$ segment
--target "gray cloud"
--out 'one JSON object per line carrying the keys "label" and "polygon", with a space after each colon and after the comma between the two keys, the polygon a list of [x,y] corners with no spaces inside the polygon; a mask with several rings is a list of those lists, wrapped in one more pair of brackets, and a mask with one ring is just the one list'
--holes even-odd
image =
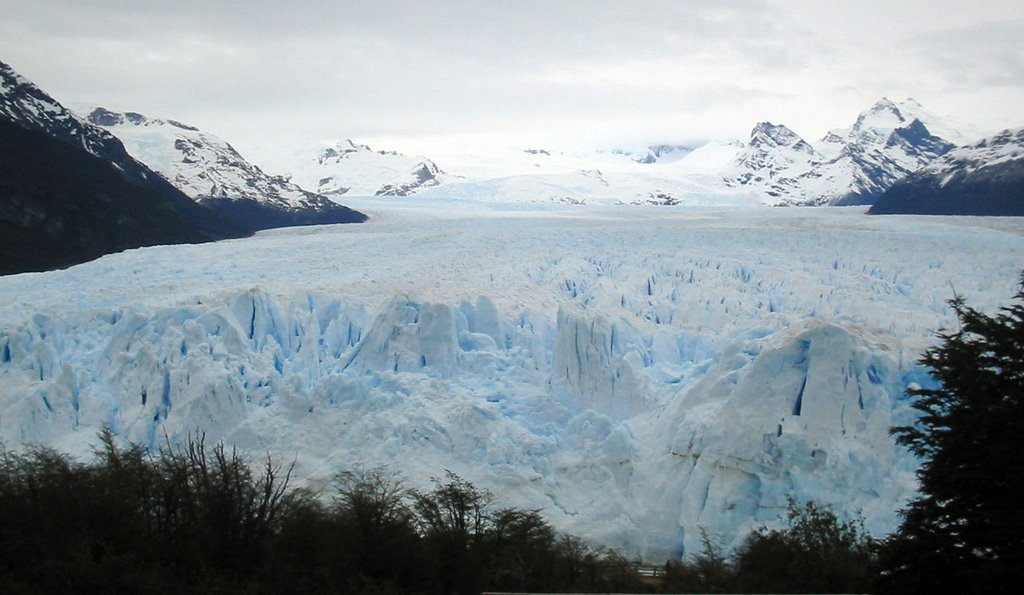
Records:
{"label": "gray cloud", "polygon": [[[810,136],[844,124],[881,95],[913,95],[927,104],[957,109],[970,105],[968,87],[976,87],[985,102],[1000,101],[1002,116],[1024,119],[1024,108],[1007,108],[1020,85],[1021,55],[1015,42],[1024,32],[1021,10],[1011,1],[974,4],[907,2],[895,4],[871,0],[822,6],[801,0],[592,1],[373,1],[235,2],[135,0],[0,0],[0,56],[62,100],[92,102],[186,120],[238,143],[267,134],[288,138],[439,136],[446,133],[579,135],[601,130],[611,136],[678,135],[744,134],[757,119],[777,119]],[[1001,101],[998,89],[1011,89]]]}
{"label": "gray cloud", "polygon": [[949,89],[964,89],[999,86],[1024,87],[1024,52],[1021,48],[1021,34],[1024,29],[1024,18],[1012,21],[993,23],[984,23],[912,36],[903,46],[919,63],[937,65],[935,72]]}

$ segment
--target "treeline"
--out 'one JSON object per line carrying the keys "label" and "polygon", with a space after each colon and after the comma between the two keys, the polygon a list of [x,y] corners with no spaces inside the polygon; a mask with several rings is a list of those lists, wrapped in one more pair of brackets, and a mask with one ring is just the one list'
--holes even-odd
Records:
{"label": "treeline", "polygon": [[674,593],[864,593],[876,591],[881,570],[878,563],[879,544],[865,533],[860,520],[842,522],[830,511],[810,502],[801,507],[790,501],[787,527],[775,530],[759,529],[750,534],[740,548],[731,557],[726,557],[712,539],[705,535],[703,552],[684,561],[666,562],[664,579],[659,588],[661,592]]}
{"label": "treeline", "polygon": [[381,468],[345,472],[336,477],[330,494],[320,495],[290,485],[290,470],[267,460],[258,469],[222,443],[209,448],[201,437],[178,449],[164,448],[154,455],[139,445],[119,447],[110,431],[104,431],[93,463],[80,463],[50,448],[36,447],[24,453],[4,452],[0,461],[0,593],[478,593],[482,591],[617,592],[864,591],[869,583],[871,562],[869,542],[854,524],[839,523],[833,515],[812,505],[792,511],[788,530],[755,532],[734,558],[726,559],[707,539],[704,553],[687,561],[666,563],[658,581],[641,582],[635,563],[615,552],[592,547],[580,538],[555,531],[537,511],[496,506],[490,493],[449,472],[426,491],[406,489],[398,475]]}
{"label": "treeline", "polygon": [[497,507],[490,494],[450,472],[426,491],[408,490],[399,477],[385,469],[358,470],[337,475],[331,494],[318,495],[290,484],[290,470],[268,461],[257,468],[221,444],[209,448],[201,437],[178,449],[165,448],[155,455],[136,445],[121,447],[106,430],[92,463],[80,463],[50,448],[36,447],[22,453],[4,452],[0,461],[0,593],[477,593],[483,591],[642,591],[633,564],[616,553],[593,548],[577,537],[556,532],[535,510]]}

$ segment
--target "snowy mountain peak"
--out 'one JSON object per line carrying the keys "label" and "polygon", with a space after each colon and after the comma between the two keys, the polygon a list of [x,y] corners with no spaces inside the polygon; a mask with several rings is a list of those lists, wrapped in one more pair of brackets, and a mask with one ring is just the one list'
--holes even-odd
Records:
{"label": "snowy mountain peak", "polygon": [[900,111],[900,106],[895,102],[886,97],[882,97],[870,108],[861,114],[861,119],[870,115],[889,116],[893,116],[902,121],[903,117]]}
{"label": "snowy mountain peak", "polygon": [[915,118],[907,124],[894,130],[886,141],[886,148],[898,148],[908,155],[919,157],[929,161],[944,154],[953,148],[954,144],[933,134],[924,123]]}
{"label": "snowy mountain peak", "polygon": [[307,162],[296,176],[304,184],[316,188],[318,193],[328,196],[336,196],[344,194],[362,196],[405,196],[448,181],[451,177],[442,170],[431,160],[424,157],[409,157],[395,151],[375,150],[368,145],[356,143],[349,138],[319,150],[311,163]]}
{"label": "snowy mountain peak", "polygon": [[[56,102],[37,87],[30,81],[19,74],[10,66],[0,60],[0,96],[13,99],[17,95],[30,96],[34,96],[51,104]],[[3,114],[9,116],[12,112],[12,106],[7,105],[8,101],[5,100],[0,106]]]}
{"label": "snowy mountain peak", "polygon": [[121,113],[113,112],[102,107],[97,107],[90,112],[87,117],[88,121],[98,126],[107,127],[126,125],[144,126],[151,125],[160,126],[167,125],[189,131],[198,132],[198,128],[174,120],[164,119],[152,119],[135,112],[127,112]]}
{"label": "snowy mountain peak", "polygon": [[[732,166],[732,171],[725,176],[725,184],[734,187],[744,186],[759,190],[769,197],[764,201],[768,204],[789,204],[802,200],[802,193],[798,178],[808,172],[822,157],[812,146],[786,126],[763,122],[755,126],[745,149],[738,154]],[[794,202],[793,196],[800,197]]]}
{"label": "snowy mountain peak", "polygon": [[374,153],[385,156],[400,156],[399,152],[391,151],[374,151],[369,145],[361,144],[357,144],[350,139],[346,139],[336,143],[334,147],[329,147],[322,150],[316,160],[322,165],[328,163],[338,163],[342,159],[350,158],[361,153]]}
{"label": "snowy mountain peak", "polygon": [[847,139],[856,139],[861,142],[868,142],[873,143],[884,142],[894,130],[905,124],[907,120],[897,104],[886,98],[882,98],[869,109],[861,113],[847,135]]}
{"label": "snowy mountain peak", "polygon": [[[694,150],[694,146],[673,144],[652,144],[638,150],[622,148],[616,148],[611,151],[611,155],[617,155],[628,157],[632,162],[645,165],[659,163],[665,163],[678,161]],[[550,153],[544,152],[545,156]]]}
{"label": "snowy mountain peak", "polygon": [[[884,144],[895,130],[912,125],[915,119],[922,124],[932,133],[956,145],[967,143],[965,137],[949,123],[927,110],[915,99],[909,98],[896,102],[884,97],[870,108],[859,114],[853,126],[849,128],[832,130],[821,140],[821,144],[839,146],[852,142],[875,144]],[[819,150],[825,153],[829,152],[828,148],[819,146]]]}
{"label": "snowy mountain peak", "polygon": [[932,175],[941,174],[942,185],[947,185],[953,178],[976,172],[980,170],[1017,162],[1024,164],[1024,128],[1004,130],[997,134],[980,140],[972,144],[954,148],[918,172],[923,175]]}
{"label": "snowy mountain peak", "polygon": [[128,163],[131,159],[115,137],[101,128],[94,126],[64,106],[33,83],[19,74],[7,64],[0,61],[0,117],[27,129],[42,132],[68,144],[82,148],[91,154],[113,163],[123,170],[130,170],[145,180],[146,172],[136,172],[138,164]]}
{"label": "snowy mountain peak", "polygon": [[816,153],[812,147],[797,134],[784,125],[775,125],[769,122],[761,122],[756,125],[752,131],[749,143],[751,147],[765,148],[786,147],[802,153],[812,154]]}
{"label": "snowy mountain peak", "polygon": [[105,128],[122,140],[130,153],[137,159],[146,164],[198,203],[212,199],[247,200],[283,210],[316,209],[327,205],[326,199],[306,191],[282,177],[268,175],[245,159],[228,143],[213,135],[202,132],[197,128],[174,120],[152,118],[133,112],[115,112],[102,107],[92,109],[87,118],[89,122]]}
{"label": "snowy mountain peak", "polygon": [[38,113],[41,102],[44,108],[49,108],[49,111],[57,111],[57,105],[55,101],[4,63],[0,61],[0,97],[4,98],[0,106],[0,113],[10,120],[26,119],[34,113]]}
{"label": "snowy mountain peak", "polygon": [[973,145],[973,148],[995,148],[1011,146],[1015,146],[1018,152],[1024,144],[1024,127],[1013,129],[1007,129],[989,138],[983,139]]}
{"label": "snowy mountain peak", "polygon": [[869,204],[894,182],[941,156],[954,146],[948,139],[934,133],[932,126],[945,131],[951,129],[911,98],[898,103],[883,97],[870,108],[860,113],[851,128],[832,130],[814,147],[785,126],[762,122],[753,129],[749,143],[725,176],[726,185],[749,187],[765,195],[764,204],[812,205],[827,204]]}

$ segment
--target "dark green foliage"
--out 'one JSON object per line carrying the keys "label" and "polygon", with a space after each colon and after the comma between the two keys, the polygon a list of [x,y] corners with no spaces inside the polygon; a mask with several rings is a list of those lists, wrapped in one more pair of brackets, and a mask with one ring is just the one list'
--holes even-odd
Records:
{"label": "dark green foliage", "polygon": [[665,564],[665,591],[677,593],[723,593],[735,591],[734,585],[738,582],[735,575],[735,568],[723,553],[721,548],[702,530],[703,551],[690,561],[670,561]]}
{"label": "dark green foliage", "polygon": [[485,510],[491,499],[490,494],[477,488],[448,470],[446,481],[434,479],[435,488],[428,492],[413,492],[414,506],[421,528],[427,551],[427,565],[433,583],[444,593],[474,593],[482,590],[483,580],[481,573],[484,534],[486,527],[486,517]]}
{"label": "dark green foliage", "polygon": [[788,512],[788,527],[771,531],[763,527],[753,532],[731,558],[727,558],[720,549],[707,535],[703,535],[704,551],[689,560],[668,562],[665,567],[665,577],[661,592],[676,593],[810,593],[868,592],[875,576],[874,543],[864,532],[859,520],[842,522],[831,512],[810,501],[800,508],[791,500]]}
{"label": "dark green foliage", "polygon": [[918,472],[921,495],[908,506],[900,530],[884,545],[885,589],[902,592],[951,590],[970,591],[983,584],[988,592],[1007,591],[1024,581],[1024,510],[1017,499],[1024,491],[1024,453],[1021,433],[1024,429],[1024,281],[1012,304],[991,317],[968,306],[959,295],[949,302],[958,316],[960,329],[940,334],[941,344],[927,351],[922,361],[941,385],[934,389],[919,388],[909,391],[921,416],[915,426],[893,428],[898,441],[923,459]]}
{"label": "dark green foliage", "polygon": [[604,590],[613,593],[640,593],[646,591],[637,574],[635,563],[627,559],[617,552],[612,551],[603,556],[600,565],[600,570],[603,580]]}
{"label": "dark green foliage", "polygon": [[398,476],[383,467],[367,470],[360,469],[339,474],[335,481],[336,494],[331,512],[339,534],[343,536],[335,562],[339,584],[347,583],[357,592],[372,586],[386,590],[396,588],[401,592],[413,591],[422,581],[423,554],[414,514],[408,501],[408,492]]}
{"label": "dark green foliage", "polygon": [[489,591],[536,592],[719,592],[735,591],[862,590],[867,546],[857,524],[840,522],[812,504],[791,512],[788,530],[756,532],[735,560],[728,560],[707,537],[703,553],[690,561],[666,563],[663,583],[641,582],[636,563],[613,551],[596,550],[578,537],[557,533],[536,510],[493,507],[490,493],[450,472],[427,491],[406,490],[400,477],[384,468],[358,469],[337,475],[330,499],[289,486],[290,473],[267,460],[258,473],[245,460],[220,444],[208,448],[201,436],[179,449],[165,448],[153,455],[138,445],[119,446],[110,431],[104,431],[93,464],[82,464],[48,448],[0,454],[0,593],[275,593],[444,594]]}
{"label": "dark green foliage", "polygon": [[334,496],[327,501],[305,490],[289,487],[290,473],[267,460],[256,473],[247,461],[221,444],[208,448],[201,436],[179,449],[165,448],[153,455],[139,445],[119,446],[110,431],[103,431],[93,464],[81,464],[50,448],[0,453],[0,593],[127,593],[475,593],[486,589],[603,591],[637,584],[632,564],[614,553],[601,555],[576,537],[557,534],[538,512],[509,508],[491,509],[491,495],[451,472],[425,493],[407,490],[398,476],[382,468],[344,472],[334,480]]}
{"label": "dark green foliage", "polygon": [[84,466],[51,449],[36,448],[23,455],[5,452],[0,483],[0,564],[3,587],[54,592],[149,592],[186,591],[215,585],[222,591],[249,591],[252,568],[268,561],[269,544],[282,508],[287,502],[287,482],[269,462],[261,477],[253,477],[246,463],[233,453],[229,456],[221,445],[208,452],[200,439],[179,452],[165,452],[155,461],[138,445],[119,450],[109,432],[103,432],[97,464]]}
{"label": "dark green foliage", "polygon": [[594,551],[587,542],[577,536],[569,535],[560,535],[554,545],[555,561],[556,565],[555,570],[554,584],[566,587],[573,587],[577,590],[583,591],[595,589],[600,577],[597,571],[599,559],[599,552]]}
{"label": "dark green foliage", "polygon": [[497,511],[491,515],[490,529],[487,535],[486,552],[486,567],[491,570],[487,582],[492,588],[505,591],[539,591],[551,583],[554,570],[552,553],[554,549],[556,535],[553,529],[536,510],[528,511],[512,508],[506,508]]}
{"label": "dark green foliage", "polygon": [[736,590],[743,592],[809,593],[864,592],[870,588],[874,575],[873,543],[865,534],[859,521],[840,522],[834,513],[808,501],[801,509],[791,502],[788,513],[789,527],[779,530],[757,530],[749,537],[735,557]]}

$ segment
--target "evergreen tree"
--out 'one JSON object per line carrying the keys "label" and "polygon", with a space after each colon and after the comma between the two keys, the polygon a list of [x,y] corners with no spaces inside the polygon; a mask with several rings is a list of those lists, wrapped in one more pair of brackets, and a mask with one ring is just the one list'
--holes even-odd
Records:
{"label": "evergreen tree", "polygon": [[923,460],[919,469],[920,493],[905,512],[901,528],[883,548],[883,589],[902,592],[1005,591],[1024,582],[1024,509],[1018,499],[1024,491],[1024,297],[1024,279],[1013,303],[992,317],[967,306],[960,295],[949,301],[959,320],[959,330],[939,334],[942,343],[926,352],[921,362],[930,368],[940,387],[932,389],[916,388],[909,391],[920,417],[917,425],[893,428],[896,439]]}

